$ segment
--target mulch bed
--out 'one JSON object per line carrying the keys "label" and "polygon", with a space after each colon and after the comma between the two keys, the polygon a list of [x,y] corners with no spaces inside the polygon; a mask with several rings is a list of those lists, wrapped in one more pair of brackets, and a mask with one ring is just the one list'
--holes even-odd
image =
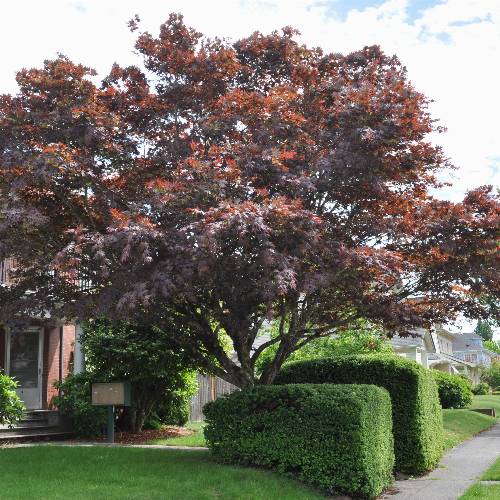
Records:
{"label": "mulch bed", "polygon": [[[159,430],[143,430],[142,432],[134,434],[129,432],[115,432],[115,443],[124,444],[145,444],[154,440],[179,437],[192,434],[193,431],[183,428],[167,426]],[[71,440],[75,442],[107,442],[107,436],[100,436],[95,438]]]}

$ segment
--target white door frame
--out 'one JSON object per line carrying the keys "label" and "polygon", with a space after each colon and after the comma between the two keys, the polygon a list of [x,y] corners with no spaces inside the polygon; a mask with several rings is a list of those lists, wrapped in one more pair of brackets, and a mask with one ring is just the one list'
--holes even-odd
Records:
{"label": "white door frame", "polygon": [[[23,332],[30,333],[38,333],[39,337],[38,360],[38,395],[36,408],[29,408],[32,409],[42,409],[42,394],[43,390],[42,386],[43,380],[43,357],[44,335],[44,331],[43,327],[30,327],[22,330]],[[11,337],[12,333],[9,328],[5,328],[6,348],[6,365],[5,363],[6,372],[9,376],[10,372],[10,355]]]}

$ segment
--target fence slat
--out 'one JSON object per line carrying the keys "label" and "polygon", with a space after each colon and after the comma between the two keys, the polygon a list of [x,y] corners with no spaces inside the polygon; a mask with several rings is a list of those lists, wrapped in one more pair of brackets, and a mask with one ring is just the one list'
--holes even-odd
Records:
{"label": "fence slat", "polygon": [[191,406],[190,421],[204,421],[203,408],[205,404],[216,399],[221,395],[228,394],[236,390],[237,387],[217,377],[198,374],[197,379],[199,387],[197,394],[191,399]]}

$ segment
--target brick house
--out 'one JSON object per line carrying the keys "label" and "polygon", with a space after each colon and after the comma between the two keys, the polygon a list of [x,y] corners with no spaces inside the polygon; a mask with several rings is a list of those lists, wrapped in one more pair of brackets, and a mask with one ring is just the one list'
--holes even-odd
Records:
{"label": "brick house", "polygon": [[[9,326],[0,324],[0,369],[17,380],[19,384],[17,392],[29,410],[50,409],[52,397],[57,393],[53,383],[63,380],[72,371],[81,371],[81,353],[77,345],[76,360],[75,355],[76,338],[78,327],[74,324],[61,324],[55,327],[48,327],[45,320],[33,318],[31,322],[18,326]],[[9,258],[0,263],[0,286],[9,286],[9,271],[13,263]]]}

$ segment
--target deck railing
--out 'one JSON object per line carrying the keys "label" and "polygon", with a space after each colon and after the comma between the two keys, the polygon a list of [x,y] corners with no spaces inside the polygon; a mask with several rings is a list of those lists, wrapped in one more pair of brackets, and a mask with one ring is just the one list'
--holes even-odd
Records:
{"label": "deck railing", "polygon": [[10,274],[10,270],[14,267],[14,259],[10,258],[8,258],[1,261],[0,262],[0,285],[7,285],[11,282],[9,274]]}
{"label": "deck railing", "polygon": [[[10,272],[15,266],[15,259],[11,258],[7,258],[0,262],[0,285],[12,285],[13,283],[12,277],[10,276]],[[78,287],[79,290],[83,290],[87,291],[92,289],[92,282],[88,279],[84,278],[84,279],[75,277],[75,273],[66,273],[58,275],[64,277],[67,282]],[[55,272],[51,271],[51,275]]]}

